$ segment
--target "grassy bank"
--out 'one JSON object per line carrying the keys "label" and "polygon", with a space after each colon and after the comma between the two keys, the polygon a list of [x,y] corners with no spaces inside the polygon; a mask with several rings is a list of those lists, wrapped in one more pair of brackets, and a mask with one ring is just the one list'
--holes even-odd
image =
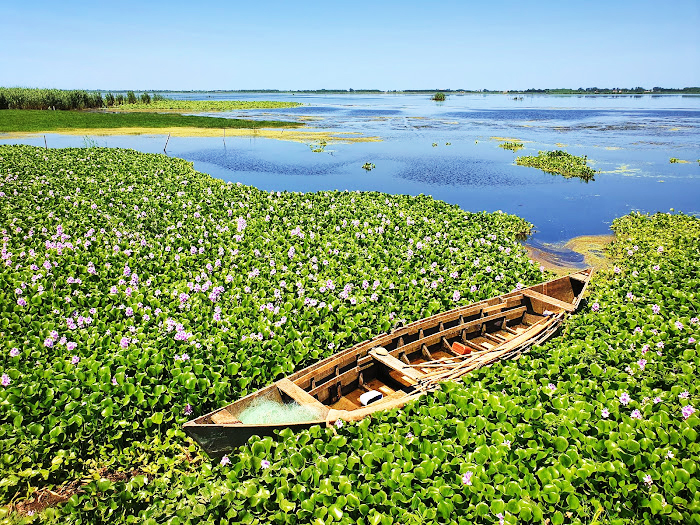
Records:
{"label": "grassy bank", "polygon": [[[228,463],[212,463],[182,434],[182,423],[347,346],[389,329],[398,319],[412,320],[543,280],[546,276],[527,260],[515,237],[532,225],[503,213],[469,213],[431,198],[348,192],[273,193],[224,182],[196,172],[186,161],[128,151],[93,148],[61,150],[0,146],[0,227],[3,231],[0,298],[0,499],[12,521],[64,523],[332,523],[542,523],[700,523],[698,417],[697,355],[700,220],[680,215],[630,216],[614,222],[620,240],[611,247],[617,269],[597,276],[590,299],[568,323],[563,336],[519,359],[481,370],[407,407],[339,428],[321,428],[252,442],[228,456]],[[56,505],[43,510],[35,497],[52,498]]]}
{"label": "grassy bank", "polygon": [[229,119],[171,114],[145,113],[114,113],[59,111],[17,110],[0,110],[0,132],[47,132],[61,130],[79,129],[83,130],[96,129],[141,128],[155,129],[172,128],[202,128],[206,129],[239,128],[289,128],[298,127],[303,124],[277,121],[258,121],[239,119]]}

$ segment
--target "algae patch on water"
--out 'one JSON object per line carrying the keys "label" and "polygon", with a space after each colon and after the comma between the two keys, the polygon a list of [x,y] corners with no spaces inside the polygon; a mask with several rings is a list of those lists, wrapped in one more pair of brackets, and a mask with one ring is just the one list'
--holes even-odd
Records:
{"label": "algae patch on water", "polygon": [[238,415],[238,419],[244,424],[257,425],[282,424],[290,424],[311,421],[316,421],[322,419],[322,414],[321,410],[314,407],[303,406],[294,402],[286,403],[271,399],[265,398],[259,398],[254,401]]}
{"label": "algae patch on water", "polygon": [[528,252],[529,258],[542,266],[558,275],[564,275],[586,267],[592,267],[596,269],[609,268],[610,260],[606,254],[606,247],[615,239],[615,235],[587,235],[573,238],[567,241],[556,243],[541,243],[531,242],[524,245]]}

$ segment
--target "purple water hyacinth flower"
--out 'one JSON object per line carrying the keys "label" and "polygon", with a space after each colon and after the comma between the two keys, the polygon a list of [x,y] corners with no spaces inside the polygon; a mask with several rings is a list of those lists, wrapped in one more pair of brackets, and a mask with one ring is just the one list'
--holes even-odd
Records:
{"label": "purple water hyacinth flower", "polygon": [[630,417],[633,419],[642,419],[642,415],[640,411],[638,409],[634,409],[630,415]]}
{"label": "purple water hyacinth flower", "polygon": [[27,305],[27,301],[23,298],[19,298],[17,301],[17,304],[20,306],[25,306]]}
{"label": "purple water hyacinth flower", "polygon": [[668,451],[666,455],[667,458],[669,459],[673,459],[674,457],[674,455],[672,451]]}
{"label": "purple water hyacinth flower", "polygon": [[698,317],[694,317],[690,319],[690,323],[693,324],[699,324],[700,322],[699,318]]}
{"label": "purple water hyacinth flower", "polygon": [[76,365],[80,362],[80,357],[74,355],[71,359],[71,364]]}
{"label": "purple water hyacinth flower", "polygon": [[15,357],[19,356],[20,352],[18,348],[17,349],[16,347],[11,349],[9,354],[10,354],[11,357]]}
{"label": "purple water hyacinth flower", "polygon": [[694,344],[696,342],[695,338],[691,337],[689,337],[688,342],[690,344]]}
{"label": "purple water hyacinth flower", "polygon": [[192,414],[193,413],[193,409],[191,405],[189,403],[187,404],[186,405],[184,411],[184,415],[188,416]]}
{"label": "purple water hyacinth flower", "polygon": [[455,290],[452,297],[452,300],[455,302],[459,301],[461,296],[459,290]]}
{"label": "purple water hyacinth flower", "polygon": [[264,460],[261,461],[261,469],[268,469],[270,466],[271,465],[269,460],[264,459]]}
{"label": "purple water hyacinth flower", "polygon": [[661,402],[662,402],[662,401],[661,397],[657,396],[653,399],[653,401],[656,405],[657,404]]}
{"label": "purple water hyacinth flower", "polygon": [[335,423],[335,427],[339,429],[343,427],[343,421],[341,419],[337,419]]}
{"label": "purple water hyacinth flower", "polygon": [[604,418],[608,418],[610,413],[609,414],[609,410],[607,408],[603,408],[601,412],[601,416]]}
{"label": "purple water hyacinth flower", "polygon": [[221,458],[220,463],[221,466],[225,466],[230,464],[230,459],[228,458],[229,457],[225,455]]}
{"label": "purple water hyacinth flower", "polygon": [[675,323],[675,327],[679,330],[683,330],[684,326],[680,321],[676,321]]}
{"label": "purple water hyacinth flower", "polygon": [[464,485],[471,486],[472,484],[472,479],[473,473],[472,471],[468,471],[462,475],[462,482]]}
{"label": "purple water hyacinth flower", "polygon": [[552,383],[549,383],[547,386],[547,387],[550,391],[552,393],[556,390],[556,386]]}
{"label": "purple water hyacinth flower", "polygon": [[640,368],[640,369],[644,370],[645,366],[646,366],[647,362],[645,359],[641,359],[637,361],[637,363]]}
{"label": "purple water hyacinth flower", "polygon": [[122,337],[120,341],[120,344],[121,348],[126,349],[128,348],[130,341],[131,340],[127,337]]}
{"label": "purple water hyacinth flower", "polygon": [[656,344],[657,348],[664,348],[664,342],[660,341]]}
{"label": "purple water hyacinth flower", "polygon": [[116,377],[113,376],[111,380],[113,386],[118,386],[118,383]]}
{"label": "purple water hyacinth flower", "polygon": [[659,253],[663,253],[664,249],[663,246],[659,246],[657,249],[658,254]]}
{"label": "purple water hyacinth flower", "polygon": [[134,315],[134,311],[133,308],[129,307],[128,306],[125,310],[125,314],[127,317],[131,317]]}
{"label": "purple water hyacinth flower", "polygon": [[11,383],[11,378],[6,374],[2,374],[0,381],[0,385],[1,383],[3,387],[9,386]]}
{"label": "purple water hyacinth flower", "polygon": [[68,351],[71,351],[77,348],[77,343],[71,341],[66,344],[66,347]]}
{"label": "purple water hyacinth flower", "polygon": [[660,306],[657,304],[653,304],[652,306],[652,310],[654,314],[659,314],[660,310]]}
{"label": "purple water hyacinth flower", "polygon": [[689,392],[687,391],[683,391],[678,395],[679,399],[687,399],[689,396]]}
{"label": "purple water hyacinth flower", "polygon": [[654,265],[653,268],[655,271],[659,271],[660,269],[660,265]]}
{"label": "purple water hyacinth flower", "polygon": [[623,392],[620,396],[620,400],[619,398],[621,404],[626,405],[631,401],[631,398],[627,392]]}
{"label": "purple water hyacinth flower", "polygon": [[617,266],[614,267],[614,272],[615,274],[619,274],[621,273],[621,269]]}
{"label": "purple water hyacinth flower", "polygon": [[476,285],[472,285],[470,288],[470,292],[474,293],[474,291],[475,293],[478,289]]}
{"label": "purple water hyacinth flower", "polygon": [[503,513],[500,513],[496,514],[496,516],[499,520],[499,525],[504,525],[505,521],[505,517],[504,517]]}
{"label": "purple water hyacinth flower", "polygon": [[591,309],[594,312],[598,312],[600,308],[600,306],[598,302],[596,302],[592,304]]}
{"label": "purple water hyacinth flower", "polygon": [[651,486],[653,483],[651,475],[648,474],[644,476],[643,480],[646,485],[647,483],[647,486]]}
{"label": "purple water hyacinth flower", "polygon": [[409,431],[406,435],[407,439],[408,437],[409,439],[414,437],[413,433]]}
{"label": "purple water hyacinth flower", "polygon": [[695,411],[694,407],[691,405],[687,405],[683,407],[682,408],[682,413],[684,420],[688,419]]}

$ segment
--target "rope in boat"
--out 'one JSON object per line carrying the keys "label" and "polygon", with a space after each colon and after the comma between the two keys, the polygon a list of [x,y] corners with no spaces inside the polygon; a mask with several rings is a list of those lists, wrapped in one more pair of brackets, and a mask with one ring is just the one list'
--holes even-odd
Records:
{"label": "rope in boat", "polygon": [[556,329],[565,314],[560,313],[532,325],[525,331],[513,338],[489,349],[474,351],[464,356],[459,356],[437,359],[410,366],[421,371],[428,369],[418,381],[416,389],[422,391],[435,390],[440,382],[456,380],[474,370],[491,364],[499,360],[508,359],[515,359],[528,350],[532,346],[546,340]]}

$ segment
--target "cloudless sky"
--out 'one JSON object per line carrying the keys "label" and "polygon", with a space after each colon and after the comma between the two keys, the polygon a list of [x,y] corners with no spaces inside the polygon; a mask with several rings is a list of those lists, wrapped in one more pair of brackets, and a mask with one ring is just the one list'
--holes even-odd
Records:
{"label": "cloudless sky", "polygon": [[127,1],[37,1],[5,2],[0,14],[0,86],[100,89],[363,89],[518,89],[554,87],[675,87],[700,86],[700,0],[588,0],[583,2],[522,0],[479,1],[426,0],[305,2],[301,1]]}

